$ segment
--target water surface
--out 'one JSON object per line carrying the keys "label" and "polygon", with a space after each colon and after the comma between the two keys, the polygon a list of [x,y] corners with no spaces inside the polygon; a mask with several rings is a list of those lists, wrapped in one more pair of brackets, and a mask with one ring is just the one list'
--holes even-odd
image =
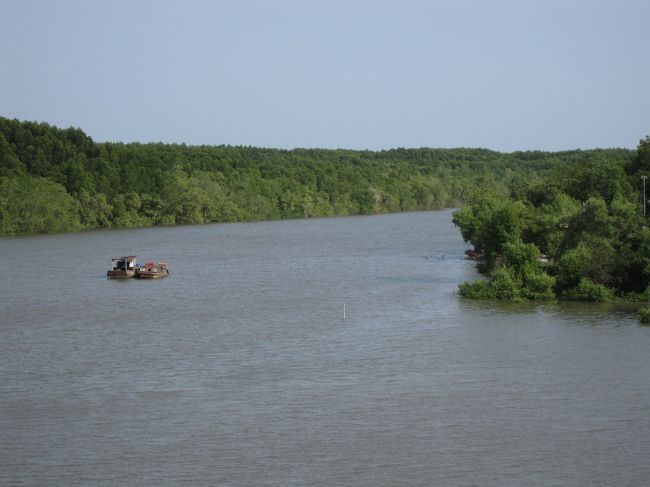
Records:
{"label": "water surface", "polygon": [[[472,263],[461,259],[465,247],[448,211],[379,216],[108,231],[0,240],[0,485],[149,485],[186,483],[192,485],[419,485],[563,485],[647,485],[650,474],[650,328],[640,326],[632,309],[579,305],[499,305],[460,300],[456,293],[457,283],[476,276]],[[104,278],[112,256],[124,254],[170,261],[171,277],[153,281],[109,281]]]}

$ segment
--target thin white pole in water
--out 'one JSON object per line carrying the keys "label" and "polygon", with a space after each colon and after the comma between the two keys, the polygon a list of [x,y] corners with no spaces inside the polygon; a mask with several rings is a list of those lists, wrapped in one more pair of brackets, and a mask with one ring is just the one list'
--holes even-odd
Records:
{"label": "thin white pole in water", "polygon": [[343,320],[346,320],[346,303],[343,303]]}

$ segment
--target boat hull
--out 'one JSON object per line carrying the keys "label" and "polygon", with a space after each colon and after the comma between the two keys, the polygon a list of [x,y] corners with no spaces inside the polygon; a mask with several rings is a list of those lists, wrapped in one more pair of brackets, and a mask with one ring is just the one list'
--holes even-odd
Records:
{"label": "boat hull", "polygon": [[135,270],[110,270],[108,271],[107,272],[107,278],[112,279],[124,279],[131,278],[135,277],[136,273]]}
{"label": "boat hull", "polygon": [[169,271],[165,269],[165,270],[141,270],[136,270],[135,278],[144,279],[156,279],[165,277],[169,275]]}

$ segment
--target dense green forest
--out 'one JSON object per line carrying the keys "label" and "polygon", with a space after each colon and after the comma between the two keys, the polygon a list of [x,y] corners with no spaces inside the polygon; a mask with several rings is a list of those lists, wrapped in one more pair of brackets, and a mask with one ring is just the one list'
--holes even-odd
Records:
{"label": "dense green forest", "polygon": [[78,128],[60,129],[44,123],[18,121],[0,117],[0,235],[11,235],[74,231],[83,229],[280,219],[435,209],[461,205],[488,191],[499,198],[524,196],[532,185],[543,186],[546,175],[560,168],[569,168],[588,160],[607,161],[617,167],[626,167],[634,160],[635,152],[623,149],[583,151],[501,153],[483,149],[399,149],[379,151],[301,149],[287,150],[224,146],[187,146],[183,144],[97,143]]}
{"label": "dense green forest", "polygon": [[[480,259],[480,269],[487,275],[488,279],[460,284],[460,294],[469,298],[514,300],[557,299],[606,302],[618,299],[650,300],[650,230],[644,213],[650,214],[650,205],[644,205],[644,178],[650,175],[650,137],[645,137],[631,158],[611,158],[604,154],[592,155],[577,160],[574,164],[557,167],[509,198],[487,193],[473,198],[469,205],[455,213],[454,221],[459,227],[465,240],[473,244],[475,253]],[[647,188],[650,197],[650,184]]]}

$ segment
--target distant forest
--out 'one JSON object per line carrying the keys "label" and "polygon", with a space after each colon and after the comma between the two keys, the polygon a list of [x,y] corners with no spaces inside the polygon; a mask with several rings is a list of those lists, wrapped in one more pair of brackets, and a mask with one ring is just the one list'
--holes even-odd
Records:
{"label": "distant forest", "polygon": [[468,204],[486,191],[494,197],[519,198],[532,186],[541,184],[550,172],[594,159],[620,168],[633,163],[636,152],[628,149],[551,152],[536,151],[501,153],[485,149],[437,149],[427,148],[374,151],[307,149],[284,150],[236,146],[192,146],[157,143],[96,143],[79,128],[61,129],[48,124],[0,118],[0,236],[75,231],[86,229],[283,219],[438,209]]}

